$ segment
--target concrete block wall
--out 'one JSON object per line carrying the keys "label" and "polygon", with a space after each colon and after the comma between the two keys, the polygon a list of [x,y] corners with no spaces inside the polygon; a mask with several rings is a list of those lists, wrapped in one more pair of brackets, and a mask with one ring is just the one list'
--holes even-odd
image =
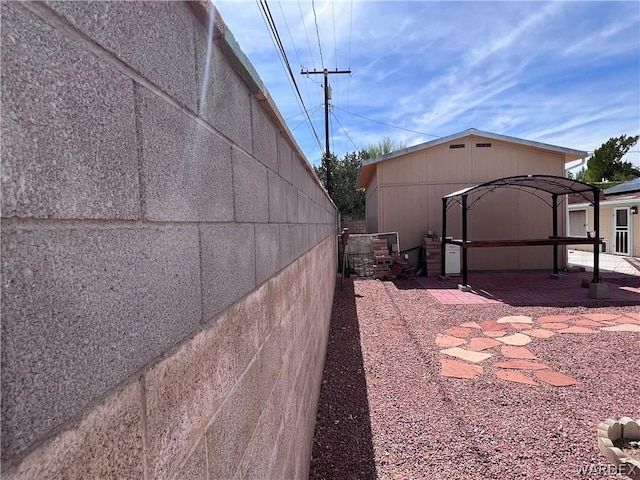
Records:
{"label": "concrete block wall", "polygon": [[335,279],[336,210],[291,135],[263,85],[214,8],[206,2],[2,2],[2,66],[2,478],[212,478],[280,476],[306,477]]}

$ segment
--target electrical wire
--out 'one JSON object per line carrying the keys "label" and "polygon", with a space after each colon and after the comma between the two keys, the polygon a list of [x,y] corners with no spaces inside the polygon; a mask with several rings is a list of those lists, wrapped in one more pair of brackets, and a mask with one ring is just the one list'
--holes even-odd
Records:
{"label": "electrical wire", "polygon": [[300,3],[300,0],[298,0],[298,4],[301,18],[301,20],[307,41],[308,46],[310,55],[311,57],[314,70],[315,70],[315,59],[314,59],[308,34],[308,33],[305,22],[304,23],[304,18],[302,10]]}
{"label": "electrical wire", "polygon": [[[282,6],[282,2],[278,0],[278,3],[281,13],[283,19],[288,32],[292,47],[293,46],[296,57],[301,68],[303,68],[299,53],[297,49],[288,23]],[[307,98],[310,98],[309,88],[307,82],[304,83],[307,96]]]}
{"label": "electrical wire", "polygon": [[288,73],[289,78],[301,104],[302,108],[305,113],[312,132],[321,151],[322,151],[322,146],[319,138],[303,100],[302,96],[292,71],[274,20],[272,16],[266,0],[256,0],[261,11],[264,20],[270,33],[275,46],[280,55],[280,59],[285,69],[285,73]]}
{"label": "electrical wire", "polygon": [[324,63],[322,50],[320,38],[318,25],[316,12],[315,5],[315,0],[311,0],[314,19],[315,24],[318,43],[320,53],[321,65],[323,71],[325,67],[325,63]]}
{"label": "electrical wire", "polygon": [[366,117],[362,115],[351,112],[336,106],[334,107],[344,112],[366,120],[386,126],[397,129],[406,131],[417,134],[424,135],[436,138],[442,138],[442,136],[427,133],[401,127],[393,125],[383,122]]}
{"label": "electrical wire", "polygon": [[355,143],[349,135],[346,130],[342,125],[333,111],[331,113],[341,129],[345,134],[348,139],[350,140],[354,147],[355,147],[356,151],[360,151],[361,150]]}

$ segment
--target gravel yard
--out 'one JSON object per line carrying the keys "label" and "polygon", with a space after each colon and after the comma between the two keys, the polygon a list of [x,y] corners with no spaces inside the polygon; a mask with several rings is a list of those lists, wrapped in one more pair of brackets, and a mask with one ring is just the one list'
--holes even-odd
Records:
{"label": "gravel yard", "polygon": [[[601,320],[619,317],[640,323],[638,305],[616,306],[513,306],[502,302],[483,304],[445,304],[435,298],[415,280],[389,282],[345,279],[343,287],[337,286],[324,375],[318,410],[310,479],[534,479],[625,478],[608,472],[609,464],[598,448],[595,435],[599,421],[626,416],[640,419],[640,332],[600,330],[625,322]],[[492,356],[474,364],[484,369],[473,378],[442,377],[442,361],[459,360],[442,354],[435,338],[450,337],[445,330],[465,324],[494,322],[506,316],[531,317],[531,326],[505,322],[506,335],[527,334],[530,328],[548,332],[537,319],[559,315],[567,316],[567,333],[556,330],[547,338],[531,337],[526,348],[546,370],[577,380],[577,384],[557,387],[541,381],[534,370],[504,370],[491,366],[495,363],[514,360],[503,355],[522,348],[481,345]],[[484,336],[481,327],[451,330],[468,344],[472,338]],[[524,375],[530,384],[519,383],[498,377],[498,373]]]}

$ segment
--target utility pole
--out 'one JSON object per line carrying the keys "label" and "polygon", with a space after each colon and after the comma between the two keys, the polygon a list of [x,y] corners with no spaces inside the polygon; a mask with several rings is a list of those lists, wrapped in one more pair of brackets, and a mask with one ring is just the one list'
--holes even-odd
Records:
{"label": "utility pole", "polygon": [[331,177],[330,154],[329,129],[329,114],[330,88],[328,82],[328,75],[333,74],[351,74],[351,70],[338,70],[330,71],[326,68],[322,71],[317,71],[301,70],[301,74],[308,75],[320,74],[324,75],[324,93],[325,115],[325,151],[324,160],[326,175],[326,183],[327,191],[331,197],[333,191]]}

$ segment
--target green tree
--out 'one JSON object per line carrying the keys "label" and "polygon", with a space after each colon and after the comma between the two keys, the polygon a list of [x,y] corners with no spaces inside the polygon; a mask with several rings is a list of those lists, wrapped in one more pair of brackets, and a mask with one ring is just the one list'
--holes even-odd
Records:
{"label": "green tree", "polygon": [[638,141],[640,136],[630,136],[622,135],[619,137],[612,137],[600,147],[596,149],[587,163],[587,168],[584,174],[584,178],[586,182],[591,183],[600,182],[604,179],[618,183],[640,177],[640,171],[631,162],[621,160],[624,156]]}
{"label": "green tree", "polygon": [[[365,192],[356,190],[359,169],[362,161],[367,158],[365,151],[347,153],[340,160],[333,155],[330,158],[331,163],[332,181],[332,199],[338,208],[341,214],[350,214],[362,218],[365,216]],[[326,169],[324,164],[313,168],[325,187],[326,187]]]}
{"label": "green tree", "polygon": [[405,148],[406,144],[402,141],[397,141],[393,140],[389,137],[385,137],[375,144],[371,144],[364,149],[367,155],[367,158],[374,158]]}

